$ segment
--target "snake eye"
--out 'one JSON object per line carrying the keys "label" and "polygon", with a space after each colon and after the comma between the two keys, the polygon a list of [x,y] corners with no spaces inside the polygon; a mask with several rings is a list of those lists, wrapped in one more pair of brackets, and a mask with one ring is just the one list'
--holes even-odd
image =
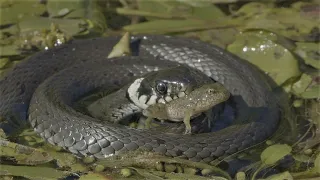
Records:
{"label": "snake eye", "polygon": [[165,83],[161,82],[159,82],[158,84],[157,82],[156,89],[160,94],[166,94],[167,90],[167,87]]}

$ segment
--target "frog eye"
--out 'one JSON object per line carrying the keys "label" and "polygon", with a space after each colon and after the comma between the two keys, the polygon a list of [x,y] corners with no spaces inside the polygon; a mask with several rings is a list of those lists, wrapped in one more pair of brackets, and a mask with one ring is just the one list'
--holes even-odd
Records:
{"label": "frog eye", "polygon": [[161,82],[159,82],[158,84],[157,82],[156,89],[159,93],[163,95],[164,94],[166,94],[167,90],[167,85],[165,83]]}

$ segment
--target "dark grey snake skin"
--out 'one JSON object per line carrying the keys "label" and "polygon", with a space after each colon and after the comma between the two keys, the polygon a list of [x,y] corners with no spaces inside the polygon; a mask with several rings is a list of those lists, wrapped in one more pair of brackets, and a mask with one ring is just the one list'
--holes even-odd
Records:
{"label": "dark grey snake skin", "polygon": [[[13,70],[0,80],[0,116],[9,120],[10,124],[2,123],[1,127],[7,130],[18,120],[20,124],[28,118],[34,130],[49,142],[62,147],[78,155],[92,155],[99,158],[139,149],[155,151],[174,157],[178,156],[195,161],[211,162],[218,157],[230,154],[260,142],[271,136],[278,126],[279,116],[279,110],[276,102],[267,85],[260,74],[244,61],[217,47],[199,41],[174,37],[156,35],[154,36],[136,36],[132,39],[141,38],[139,49],[134,50],[140,56],[132,57],[124,57],[108,60],[106,58],[112,48],[118,41],[120,37],[113,37],[84,40],[76,40],[68,44],[44,52],[40,52],[24,62],[16,66]],[[221,83],[231,92],[239,107],[247,106],[250,113],[240,113],[239,118],[233,125],[217,132],[193,135],[185,135],[169,134],[157,131],[139,130],[111,123],[104,123],[75,111],[72,106],[76,100],[97,89],[103,90],[113,88],[118,88],[132,81],[135,76],[143,75],[147,72],[177,65],[177,62],[197,68]]]}

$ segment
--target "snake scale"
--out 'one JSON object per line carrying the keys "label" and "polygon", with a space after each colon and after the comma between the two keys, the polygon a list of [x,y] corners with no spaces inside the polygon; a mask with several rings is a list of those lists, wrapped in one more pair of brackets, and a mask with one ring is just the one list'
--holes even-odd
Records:
{"label": "snake scale", "polygon": [[[218,47],[200,41],[177,37],[158,35],[141,35],[132,37],[133,56],[110,59],[106,59],[115,44],[119,41],[120,37],[113,37],[79,40],[75,40],[66,44],[46,51],[40,52],[14,67],[10,72],[0,79],[0,117],[7,119],[9,123],[1,123],[2,128],[7,131],[17,123],[25,123],[29,121],[34,130],[50,143],[64,148],[75,154],[82,156],[92,155],[99,159],[139,149],[157,152],[173,157],[177,156],[195,161],[201,161],[209,163],[218,157],[228,155],[263,141],[276,131],[280,116],[279,108],[268,85],[263,79],[260,73],[247,62]],[[231,94],[240,110],[245,104],[255,116],[238,116],[246,117],[245,120],[235,121],[231,126],[216,132],[191,135],[168,134],[163,132],[133,129],[128,127],[101,121],[88,116],[74,110],[72,106],[76,100],[96,90],[117,89],[131,82],[136,77],[151,71],[177,66],[177,64],[183,64],[198,69],[215,80],[223,84]]]}

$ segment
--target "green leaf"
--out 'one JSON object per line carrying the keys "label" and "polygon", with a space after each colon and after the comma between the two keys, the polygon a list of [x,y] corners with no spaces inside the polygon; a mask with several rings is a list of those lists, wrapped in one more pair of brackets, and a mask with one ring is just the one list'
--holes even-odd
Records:
{"label": "green leaf", "polygon": [[[51,18],[52,17],[61,17],[66,15],[69,13],[74,11],[78,9],[78,10],[83,8],[83,3],[80,1],[63,1],[55,0],[51,0],[46,3],[46,4],[48,12]],[[73,18],[79,18],[84,17],[84,12],[82,15],[70,17]]]}
{"label": "green leaf", "polygon": [[58,25],[59,29],[60,29],[67,34],[72,36],[77,35],[77,34],[87,29],[83,28],[87,25],[87,22],[83,20],[79,19],[59,19],[40,17],[34,17],[32,18],[24,19],[24,21],[20,21],[19,25],[21,33],[26,33],[34,31],[40,31],[44,29],[50,29],[50,27],[52,23]]}
{"label": "green leaf", "polygon": [[104,175],[103,174],[88,172],[90,173],[88,173],[84,175],[80,175],[82,176],[78,179],[81,180],[91,180],[89,179],[96,180],[106,180],[110,179],[108,178]]}
{"label": "green leaf", "polygon": [[308,163],[310,161],[310,157],[308,155],[302,154],[296,154],[294,155],[293,156],[293,157],[296,161]]}
{"label": "green leaf", "polygon": [[[139,33],[165,33],[182,32],[198,30],[212,29],[216,28],[220,28],[236,26],[242,23],[240,22],[236,22],[229,19],[223,18],[224,19],[219,19],[219,21],[213,22],[204,21],[200,20],[156,20],[142,23],[125,26],[123,28],[125,31]],[[227,21],[228,23],[224,22]]]}
{"label": "green leaf", "polygon": [[274,165],[274,164],[285,156],[291,153],[292,149],[291,146],[289,146],[285,144],[277,144],[270,146],[263,151],[260,157],[263,164],[264,165]]}
{"label": "green leaf", "polygon": [[320,174],[320,154],[319,152],[314,162],[315,166],[314,165],[314,170],[315,172]]}
{"label": "green leaf", "polygon": [[[143,0],[139,0],[137,1],[138,7],[138,9],[142,11],[149,12],[157,14],[162,14],[165,16],[185,17],[190,17],[192,12],[192,8],[190,5],[181,3],[177,1],[173,1],[153,0],[147,0],[149,1]],[[153,18],[147,17],[148,20],[153,20],[156,18]]]}
{"label": "green leaf", "polygon": [[137,10],[126,8],[116,8],[116,11],[118,14],[132,16],[144,16],[148,18],[148,19],[152,19],[154,16],[154,18],[169,19],[179,18],[180,19],[185,17],[181,16],[180,16],[176,14],[163,13],[153,12],[141,10]]}
{"label": "green leaf", "polygon": [[306,74],[302,74],[302,75],[298,81],[293,84],[292,89],[293,93],[299,96],[302,93],[306,90],[312,81],[312,77],[310,75]]}
{"label": "green leaf", "polygon": [[213,29],[200,31],[192,32],[188,32],[183,35],[184,37],[195,38],[199,39],[202,41],[214,44],[224,49],[230,44],[233,43],[236,37],[236,36],[239,32],[234,28],[225,28],[221,29]]}
{"label": "green leaf", "polygon": [[148,20],[155,19],[149,16],[155,17],[162,18],[183,18],[203,20],[214,20],[221,17],[223,17],[226,15],[212,3],[208,1],[193,1],[187,0],[165,1],[153,0],[151,1],[139,0],[138,3],[139,10],[137,11],[127,9],[127,12],[125,12],[123,9],[120,13],[124,14],[128,12],[130,11],[136,14],[147,16]]}
{"label": "green leaf", "polygon": [[0,139],[0,151],[1,157],[11,157],[17,163],[15,164],[32,165],[43,164],[52,161],[53,159],[47,152],[41,151],[41,150],[19,144],[14,143],[3,139]]}
{"label": "green leaf", "polygon": [[39,167],[21,166],[1,165],[1,168],[0,175],[4,175],[19,176],[24,177],[30,179],[60,179],[65,177],[70,174],[72,174],[70,172],[60,171],[57,170],[53,168],[45,167]]}
{"label": "green leaf", "polygon": [[308,99],[318,98],[319,96],[320,89],[320,85],[316,83],[313,83],[313,77],[307,74],[302,74],[302,75],[298,81],[294,83],[292,87],[292,91],[296,96],[300,96],[301,98]]}
{"label": "green leaf", "polygon": [[[1,45],[7,44],[9,43],[6,43],[6,38],[7,38],[9,37],[5,34],[18,35],[19,33],[19,27],[16,25],[12,25],[10,26],[5,28],[1,28],[0,31],[0,37],[2,38],[0,38],[2,42],[0,42]],[[5,42],[3,42],[4,40]]]}
{"label": "green leaf", "polygon": [[[1,69],[5,68],[6,65],[10,63],[9,58],[0,58],[0,69]],[[0,57],[1,55],[3,53],[0,53]]]}
{"label": "green leaf", "polygon": [[211,4],[212,5],[201,7],[197,7],[193,8],[193,12],[192,13],[193,17],[198,18],[202,20],[214,20],[221,17],[224,17],[225,15],[220,9],[215,6]]}
{"label": "green leaf", "polygon": [[236,180],[245,180],[246,178],[246,174],[245,173],[241,171],[242,172],[238,172],[236,175]]}
{"label": "green leaf", "polygon": [[228,51],[233,53],[255,65],[261,69],[265,72],[279,85],[280,85],[293,78],[298,77],[301,73],[299,68],[298,62],[289,50],[276,42],[278,38],[274,33],[267,32],[263,31],[251,31],[242,33],[237,36],[235,41],[227,47]]}
{"label": "green leaf", "polygon": [[[309,40],[316,41],[316,38],[310,36],[310,32],[314,29],[318,29],[319,18],[315,19],[311,19],[302,15],[303,8],[299,9],[278,7],[274,7],[274,3],[264,3],[252,2],[244,5],[235,13],[236,19],[246,19],[246,23],[244,23],[244,29],[262,29],[277,33],[281,35],[296,41],[304,41]],[[317,14],[316,9],[313,14]],[[313,6],[317,6],[315,3]]]}
{"label": "green leaf", "polygon": [[311,88],[302,93],[301,92],[301,97],[305,99],[308,99],[319,98],[320,86],[320,85],[316,85]]}
{"label": "green leaf", "polygon": [[250,2],[245,4],[234,14],[237,16],[254,17],[256,15],[260,14],[266,10],[268,9],[268,8],[267,4],[262,3],[258,2]]}
{"label": "green leaf", "polygon": [[130,35],[129,33],[125,33],[121,39],[119,41],[113,48],[113,49],[109,54],[107,58],[120,57],[124,55],[131,55],[130,42]]}
{"label": "green leaf", "polygon": [[15,2],[11,5],[3,8],[4,7],[1,8],[0,15],[1,18],[0,25],[3,25],[14,24],[21,20],[23,18],[35,16],[38,16],[42,14],[46,11],[46,9],[45,5],[40,3],[36,1],[13,1]]}
{"label": "green leaf", "polygon": [[293,180],[293,178],[291,174],[287,171],[285,171],[285,172],[277,174],[270,176],[264,180]]}
{"label": "green leaf", "polygon": [[181,2],[185,4],[187,4],[194,7],[207,7],[213,5],[212,1],[211,3],[210,0],[196,0],[198,1],[190,0],[174,0],[180,2]]}
{"label": "green leaf", "polygon": [[318,153],[316,158],[314,162],[314,167],[310,169],[308,169],[305,171],[292,173],[292,174],[295,179],[299,179],[307,177],[319,177],[320,173],[320,153]]}
{"label": "green leaf", "polygon": [[318,69],[320,69],[320,63],[319,58],[320,60],[320,52],[319,43],[309,43],[297,42],[296,44],[297,46],[295,50],[295,51],[298,55],[304,59],[305,63],[310,65]]}
{"label": "green leaf", "polygon": [[16,45],[9,45],[5,46],[0,46],[0,56],[16,56],[21,54],[21,53],[18,49]]}

